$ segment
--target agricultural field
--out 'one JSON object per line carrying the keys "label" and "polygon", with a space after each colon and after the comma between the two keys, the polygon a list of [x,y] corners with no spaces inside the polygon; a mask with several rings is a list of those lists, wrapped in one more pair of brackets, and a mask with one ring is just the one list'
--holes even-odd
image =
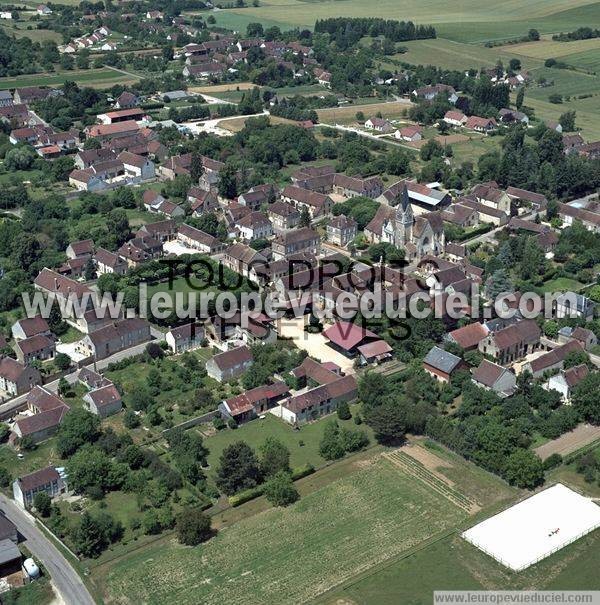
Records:
{"label": "agricultural field", "polygon": [[362,111],[365,115],[365,119],[380,112],[382,117],[390,119],[398,119],[405,116],[411,104],[406,102],[381,102],[364,105],[359,105],[351,104],[342,107],[321,109],[316,110],[320,122],[330,124],[351,124],[356,123],[356,113]]}
{"label": "agricultural field", "polygon": [[495,66],[499,58],[506,63],[512,58],[520,58],[524,69],[530,69],[541,66],[543,62],[539,60],[529,58],[518,52],[516,46],[507,46],[492,48],[486,48],[481,46],[459,42],[441,38],[428,40],[418,40],[401,43],[408,52],[396,54],[392,58],[398,61],[405,62],[416,65],[436,65],[445,69],[464,70],[471,68],[476,69]]}
{"label": "agricultural field", "polygon": [[74,81],[79,84],[99,88],[107,88],[116,84],[123,84],[135,82],[136,80],[130,76],[114,70],[106,68],[82,70],[75,70],[49,74],[35,74],[18,76],[13,78],[0,78],[0,89],[33,86],[60,86],[66,81]]}
{"label": "agricultural field", "polygon": [[543,30],[549,32],[560,31],[560,20],[557,15],[564,11],[576,10],[591,4],[585,0],[557,0],[522,2],[515,0],[499,3],[487,2],[483,3],[472,0],[450,5],[440,0],[424,3],[415,0],[399,3],[394,0],[380,0],[376,3],[369,4],[355,0],[318,0],[314,1],[296,0],[264,0],[259,7],[236,8],[217,11],[214,15],[217,20],[217,24],[241,29],[249,22],[261,21],[266,25],[276,25],[290,27],[313,27],[315,20],[342,15],[353,17],[382,17],[401,20],[411,20],[420,23],[445,24],[489,24],[491,33],[500,38],[507,35],[507,29],[513,28],[524,35],[531,23],[542,24]]}
{"label": "agricultural field", "polygon": [[[363,468],[308,495],[287,509],[271,509],[239,521],[199,548],[189,549],[172,543],[152,545],[119,561],[106,575],[106,595],[108,600],[117,599],[122,603],[163,603],[167,597],[182,604],[202,602],[206,604],[275,602],[280,604],[306,602],[351,577],[404,552],[464,521],[467,515],[466,511],[384,456],[378,456]],[[161,583],[147,584],[148,576],[162,577]]]}

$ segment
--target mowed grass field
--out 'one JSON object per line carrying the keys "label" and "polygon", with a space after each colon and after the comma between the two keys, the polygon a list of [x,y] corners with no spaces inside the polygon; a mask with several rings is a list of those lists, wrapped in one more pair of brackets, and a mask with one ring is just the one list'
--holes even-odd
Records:
{"label": "mowed grass field", "polygon": [[[261,603],[295,604],[309,601],[338,584],[417,545],[465,520],[467,513],[419,480],[396,466],[386,458],[378,457],[371,464],[304,497],[300,501],[286,509],[271,509],[240,521],[198,548],[186,548],[175,543],[159,544],[131,554],[107,573],[106,599],[123,604],[135,603],[161,604],[169,600],[184,605],[194,603],[209,605]],[[149,583],[148,578],[161,579]]]}

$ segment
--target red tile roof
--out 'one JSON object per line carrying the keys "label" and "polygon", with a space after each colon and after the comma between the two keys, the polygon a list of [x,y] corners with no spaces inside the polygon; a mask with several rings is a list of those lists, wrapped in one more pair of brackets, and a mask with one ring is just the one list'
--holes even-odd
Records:
{"label": "red tile roof", "polygon": [[334,344],[347,351],[349,351],[354,348],[367,338],[379,338],[371,331],[355,324],[343,321],[339,321],[324,331],[322,334]]}

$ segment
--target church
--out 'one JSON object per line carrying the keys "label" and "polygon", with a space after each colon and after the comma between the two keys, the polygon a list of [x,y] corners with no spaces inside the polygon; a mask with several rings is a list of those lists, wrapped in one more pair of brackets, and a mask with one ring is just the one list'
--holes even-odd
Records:
{"label": "church", "polygon": [[394,206],[380,205],[375,216],[365,228],[364,233],[370,243],[390,243],[397,247],[405,250],[407,261],[418,261],[425,256],[430,255],[438,256],[444,252],[445,242],[443,221],[439,212],[430,212],[415,216],[405,187],[399,195],[398,205]]}

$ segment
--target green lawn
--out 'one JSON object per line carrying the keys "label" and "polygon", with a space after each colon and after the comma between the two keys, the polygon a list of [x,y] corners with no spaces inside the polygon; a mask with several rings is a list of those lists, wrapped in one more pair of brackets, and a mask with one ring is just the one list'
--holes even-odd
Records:
{"label": "green lawn", "polygon": [[[246,519],[223,531],[205,545],[192,549],[172,543],[152,545],[121,560],[106,576],[108,600],[118,599],[124,603],[143,602],[149,605],[173,601],[182,605],[201,602],[205,605],[218,604],[275,603],[282,605],[309,601],[324,591],[366,569],[401,553],[464,520],[466,513],[383,457],[369,466],[304,497],[297,503],[285,509],[271,509]],[[161,576],[160,583],[149,583],[146,578]]]}
{"label": "green lawn", "polygon": [[560,277],[549,281],[544,284],[542,288],[544,292],[554,292],[572,290],[577,291],[583,284],[576,280],[564,277]]}
{"label": "green lawn", "polygon": [[[326,461],[319,454],[319,445],[323,432],[325,423],[331,419],[336,419],[341,426],[346,426],[351,429],[360,428],[366,431],[373,443],[372,431],[365,423],[357,427],[353,419],[346,421],[340,421],[335,414],[311,423],[304,425],[298,430],[293,429],[290,425],[270,414],[266,414],[264,419],[257,419],[244,424],[235,430],[225,429],[205,439],[205,443],[209,450],[208,462],[214,470],[223,450],[226,446],[236,441],[243,440],[256,450],[268,436],[277,437],[287,446],[291,453],[290,463],[292,467],[298,467],[309,463],[316,467],[322,466]],[[353,412],[358,412],[358,406],[353,406]]]}

